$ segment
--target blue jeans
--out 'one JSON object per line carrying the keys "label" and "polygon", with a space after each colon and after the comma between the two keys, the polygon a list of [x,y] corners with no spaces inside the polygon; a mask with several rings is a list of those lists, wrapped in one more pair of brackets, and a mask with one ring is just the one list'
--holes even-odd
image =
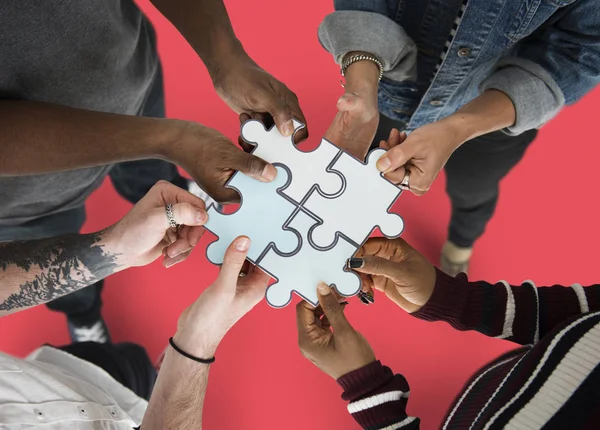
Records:
{"label": "blue jeans", "polygon": [[[173,164],[159,159],[150,159],[115,164],[108,174],[114,186],[121,196],[133,204],[139,201],[158,180],[166,180],[186,189],[187,181],[178,172],[177,167]],[[78,233],[84,224],[86,217],[85,207],[78,208],[40,218],[21,225],[0,229],[0,241],[27,240],[36,240],[60,235]],[[99,319],[102,304],[101,295],[103,280],[95,284],[55,300],[47,304],[49,309],[65,313],[70,320],[78,325],[88,325]],[[162,72],[160,64],[153,84],[149,91],[145,102],[139,116],[165,118],[165,108]]]}

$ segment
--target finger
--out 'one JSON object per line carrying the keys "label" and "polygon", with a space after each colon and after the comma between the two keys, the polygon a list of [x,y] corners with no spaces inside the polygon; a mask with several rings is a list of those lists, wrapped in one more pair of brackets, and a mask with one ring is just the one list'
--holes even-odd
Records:
{"label": "finger", "polygon": [[[204,224],[208,219],[208,215],[206,211],[195,206],[189,203],[177,203],[172,205],[171,209],[176,224],[194,226],[199,226]],[[150,211],[148,218],[148,221],[152,228],[165,230],[172,241],[177,240],[177,232],[171,226],[170,221],[167,215],[165,207],[159,207]],[[172,235],[176,236],[173,239]]]}
{"label": "finger", "polygon": [[180,254],[175,257],[166,257],[163,261],[163,263],[164,267],[169,268],[187,259],[191,253],[191,249],[186,252]]}
{"label": "finger", "polygon": [[276,126],[282,135],[287,136],[292,136],[294,132],[294,127],[292,119],[292,113],[290,107],[287,103],[286,100],[275,93],[273,93],[267,105],[267,111],[272,116]]}
{"label": "finger", "polygon": [[387,278],[394,279],[397,275],[399,263],[377,256],[366,256],[359,259],[353,259],[354,260],[353,270],[362,273],[378,276],[383,276]]}
{"label": "finger", "polygon": [[218,281],[223,283],[228,286],[236,287],[240,272],[242,268],[250,246],[250,239],[245,236],[238,237],[230,244],[225,253],[223,263],[218,277]]}
{"label": "finger", "polygon": [[[406,173],[406,168],[403,166],[395,170],[388,172],[384,174],[385,178],[394,184],[398,185],[399,184],[403,181]],[[410,181],[408,185],[412,187],[413,184]]]}
{"label": "finger", "polygon": [[296,309],[296,315],[297,325],[299,336],[301,336],[309,330],[316,325],[315,308],[306,301],[302,300],[297,304]]}
{"label": "finger", "polygon": [[275,179],[277,173],[276,169],[273,165],[258,157],[243,151],[235,150],[239,152],[233,157],[231,168],[262,182],[270,182]]}
{"label": "finger", "polygon": [[377,163],[377,167],[380,172],[387,173],[393,171],[405,165],[412,157],[411,148],[404,145],[398,145],[393,147],[380,157]]}
{"label": "finger", "polygon": [[183,253],[191,250],[192,248],[187,239],[179,238],[166,248],[166,256],[172,258],[173,258]]}
{"label": "finger", "polygon": [[320,304],[330,324],[334,331],[340,332],[340,331],[352,329],[350,324],[344,315],[343,308],[333,293],[330,287],[323,283],[320,283],[317,288]]}
{"label": "finger", "polygon": [[168,240],[168,244],[170,245],[174,243],[177,239],[178,238],[177,233],[174,228],[168,228],[165,234]]}
{"label": "finger", "polygon": [[189,227],[188,240],[191,246],[194,247],[197,245],[205,232],[206,231],[204,227],[195,226],[193,227]]}
{"label": "finger", "polygon": [[251,117],[248,113],[244,112],[240,114],[239,117],[240,124],[243,124],[251,119]]}
{"label": "finger", "polygon": [[167,181],[161,180],[156,183],[148,193],[147,196],[156,196],[155,202],[155,206],[164,206],[169,203],[173,204],[178,203],[189,203],[202,210],[206,209],[205,201],[186,190],[185,190]]}

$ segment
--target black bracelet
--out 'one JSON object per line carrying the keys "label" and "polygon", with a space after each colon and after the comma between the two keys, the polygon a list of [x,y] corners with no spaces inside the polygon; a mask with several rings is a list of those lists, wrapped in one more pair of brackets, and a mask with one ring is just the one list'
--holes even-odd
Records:
{"label": "black bracelet", "polygon": [[169,342],[172,348],[177,352],[183,356],[189,359],[200,363],[207,364],[211,364],[215,362],[215,357],[210,358],[208,359],[204,359],[193,356],[180,349],[174,342],[172,336],[170,339],[169,337]]}

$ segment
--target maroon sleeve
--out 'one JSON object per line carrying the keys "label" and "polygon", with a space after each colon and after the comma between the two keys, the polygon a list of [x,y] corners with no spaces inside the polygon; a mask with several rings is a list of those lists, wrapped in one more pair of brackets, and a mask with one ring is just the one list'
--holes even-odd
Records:
{"label": "maroon sleeve", "polygon": [[420,421],[417,417],[409,417],[406,412],[406,407],[410,391],[408,383],[402,375],[394,374],[389,368],[382,365],[378,360],[366,366],[341,377],[338,382],[344,390],[342,397],[348,403],[348,410],[357,422],[365,429],[382,429],[387,427],[397,429],[419,429]]}
{"label": "maroon sleeve", "polygon": [[586,312],[600,310],[600,284],[584,287],[577,285],[566,287],[557,285],[549,287],[536,287],[530,280],[519,286],[511,286],[504,282],[493,284],[481,281],[469,282],[465,274],[459,274],[455,279],[436,268],[437,275],[435,288],[432,296],[426,305],[419,311],[411,314],[418,318],[429,321],[445,321],[458,330],[475,330],[489,336],[504,338],[523,345],[536,343],[542,337],[559,324],[570,318]]}

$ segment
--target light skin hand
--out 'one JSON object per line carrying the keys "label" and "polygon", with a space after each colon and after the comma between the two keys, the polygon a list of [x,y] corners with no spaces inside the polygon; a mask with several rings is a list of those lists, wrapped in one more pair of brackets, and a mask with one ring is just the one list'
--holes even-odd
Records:
{"label": "light skin hand", "polygon": [[417,195],[422,195],[427,192],[453,152],[465,142],[476,137],[510,126],[515,122],[516,116],[514,106],[509,98],[504,93],[494,90],[489,90],[453,114],[440,120],[417,129],[410,134],[402,145],[395,146],[390,142],[392,149],[379,159],[377,167],[391,181],[398,184],[403,180],[407,168],[410,172],[410,190]]}
{"label": "light skin hand", "polygon": [[204,292],[196,301],[181,314],[178,323],[178,329],[174,339],[175,343],[186,352],[199,357],[209,357],[213,356],[218,345],[229,329],[258,303],[264,297],[270,278],[266,273],[251,265],[246,276],[240,277],[240,273],[245,265],[245,261],[251,240],[245,236],[241,236],[232,242],[225,254],[224,261],[217,279]]}
{"label": "light skin hand", "polygon": [[302,354],[325,373],[336,380],[348,373],[368,365],[376,360],[374,352],[365,338],[351,326],[345,316],[343,306],[327,284],[319,284],[318,293],[320,306],[316,308],[304,301],[300,302],[296,307],[298,335],[298,342]]}
{"label": "light skin hand", "polygon": [[[379,122],[378,104],[377,100],[379,69],[377,65],[370,61],[359,61],[350,65],[346,70],[345,76],[346,80],[345,92],[337,102],[338,113],[323,137],[353,155],[360,160],[364,160],[373,141]],[[350,52],[347,56],[360,53]]]}
{"label": "light skin hand", "polygon": [[[270,278],[263,272],[253,266],[248,271],[248,275],[240,278],[250,243],[248,237],[242,236],[235,239],[227,250],[218,278],[201,294],[199,298],[182,313],[178,321],[178,328],[173,340],[179,348],[195,357],[207,359],[213,357],[218,345],[229,329],[263,298]],[[146,430],[179,429],[201,429],[204,400],[207,387],[210,366],[185,357],[169,347],[166,352],[141,428]]]}
{"label": "light skin hand", "polygon": [[436,279],[436,272],[434,266],[423,256],[402,239],[380,238],[371,238],[360,248],[355,257],[351,261],[353,269],[360,274],[363,286],[363,291],[371,291],[375,289],[382,292],[406,312],[412,313],[418,311],[427,303],[434,291]]}
{"label": "light skin hand", "polygon": [[[204,232],[203,224],[208,220],[204,201],[190,193],[166,181],[159,181],[131,210],[123,219],[105,230],[103,243],[107,244],[107,250],[117,255],[117,263],[123,267],[130,267],[147,265],[162,255],[164,256],[163,264],[168,267],[185,260],[199,241]],[[165,210],[166,204],[172,204],[172,209],[176,223],[181,225],[177,228],[171,228]]]}

